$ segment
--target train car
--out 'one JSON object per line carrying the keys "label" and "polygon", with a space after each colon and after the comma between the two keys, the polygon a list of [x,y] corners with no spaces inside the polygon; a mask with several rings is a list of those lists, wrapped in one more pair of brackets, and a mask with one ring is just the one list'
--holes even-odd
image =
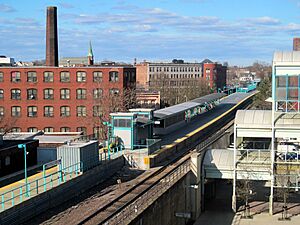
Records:
{"label": "train car", "polygon": [[223,93],[213,93],[193,100],[165,108],[154,111],[154,135],[162,135],[167,134],[176,130],[184,126],[191,121],[196,118],[200,115],[212,109],[219,104],[221,98],[225,97],[227,95]]}

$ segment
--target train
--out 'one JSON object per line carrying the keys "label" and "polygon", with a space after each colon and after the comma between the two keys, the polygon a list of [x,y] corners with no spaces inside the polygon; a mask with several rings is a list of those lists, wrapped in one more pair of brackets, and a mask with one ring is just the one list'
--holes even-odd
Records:
{"label": "train", "polygon": [[189,101],[169,107],[161,109],[154,111],[154,136],[158,136],[167,134],[175,131],[179,129],[187,124],[191,122],[200,115],[215,108],[220,102],[221,99],[228,95],[224,93],[214,93]]}

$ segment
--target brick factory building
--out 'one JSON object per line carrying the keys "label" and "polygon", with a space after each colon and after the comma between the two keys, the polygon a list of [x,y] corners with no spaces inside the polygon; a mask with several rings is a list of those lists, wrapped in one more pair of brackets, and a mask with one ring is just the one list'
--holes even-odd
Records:
{"label": "brick factory building", "polygon": [[[1,121],[10,121],[10,126],[14,132],[43,130],[47,132],[54,132],[83,131],[87,134],[99,133],[100,123],[99,117],[109,106],[111,99],[115,99],[116,103],[122,104],[123,99],[113,98],[111,96],[121,96],[124,89],[135,87],[135,68],[131,66],[116,66],[100,67],[93,66],[89,67],[0,67],[0,116],[4,119]],[[0,129],[4,129],[0,124]]]}
{"label": "brick factory building", "polygon": [[185,85],[185,82],[193,80],[199,80],[203,79],[207,81],[207,85],[212,89],[223,88],[226,84],[227,67],[221,64],[213,62],[207,59],[200,63],[187,63],[182,60],[173,60],[172,63],[161,63],[143,62],[136,65],[137,81],[137,88],[142,88],[147,90],[152,88],[156,81],[161,77],[163,77],[170,80],[170,86],[177,87]]}
{"label": "brick factory building", "polygon": [[90,44],[87,59],[87,64],[74,67],[71,64],[65,67],[58,67],[58,43],[57,20],[57,8],[52,6],[47,8],[46,39],[46,67],[0,67],[0,133],[9,129],[14,132],[34,132],[38,130],[43,130],[46,132],[67,132],[82,131],[86,134],[93,134],[97,135],[101,134],[103,126],[102,121],[108,119],[109,112],[125,107],[124,91],[135,87],[135,68],[130,65],[125,65],[93,66],[94,62],[94,58],[91,43]]}
{"label": "brick factory building", "polygon": [[298,36],[297,38],[293,38],[293,51],[300,51],[300,39]]}

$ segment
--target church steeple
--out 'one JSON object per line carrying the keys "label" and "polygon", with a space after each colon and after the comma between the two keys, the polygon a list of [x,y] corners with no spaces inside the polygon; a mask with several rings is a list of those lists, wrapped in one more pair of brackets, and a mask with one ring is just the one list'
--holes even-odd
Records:
{"label": "church steeple", "polygon": [[88,59],[88,65],[93,65],[94,63],[94,58],[93,54],[91,40],[89,43]]}

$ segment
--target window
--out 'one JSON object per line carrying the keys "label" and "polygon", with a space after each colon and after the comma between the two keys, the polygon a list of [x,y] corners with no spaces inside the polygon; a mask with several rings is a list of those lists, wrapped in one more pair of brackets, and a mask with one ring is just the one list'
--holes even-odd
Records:
{"label": "window", "polygon": [[9,166],[11,163],[11,161],[10,156],[6,156],[5,159],[5,166]]}
{"label": "window", "polygon": [[94,127],[93,129],[93,133],[95,138],[99,138],[101,136],[102,130],[100,127]]}
{"label": "window", "polygon": [[114,89],[116,88],[112,89],[109,90],[111,95],[118,95],[119,93],[119,89]]}
{"label": "window", "polygon": [[85,117],[86,115],[86,107],[84,106],[77,106],[77,117]]}
{"label": "window", "polygon": [[97,88],[93,90],[93,93],[94,99],[100,99],[102,97],[103,91],[101,88]]}
{"label": "window", "polygon": [[93,73],[93,81],[96,82],[102,82],[102,78],[103,76],[102,72],[98,71],[94,72]]}
{"label": "window", "polygon": [[62,132],[70,132],[71,128],[70,130],[70,127],[61,127],[60,130]]}
{"label": "window", "polygon": [[27,75],[27,82],[37,82],[37,76],[36,72],[28,72]]}
{"label": "window", "polygon": [[45,127],[44,130],[44,132],[54,132],[54,128],[52,127]]}
{"label": "window", "polygon": [[35,106],[28,106],[28,111],[27,116],[30,117],[36,117],[37,115],[37,107]]}
{"label": "window", "polygon": [[54,80],[54,76],[53,72],[44,72],[44,82],[53,82]]}
{"label": "window", "polygon": [[37,98],[37,89],[28,89],[27,92],[27,99],[30,100],[36,100]]}
{"label": "window", "polygon": [[53,117],[54,115],[54,107],[52,106],[45,106],[44,109],[44,117]]}
{"label": "window", "polygon": [[16,132],[14,133],[18,132],[21,132],[21,128],[19,127],[13,127],[11,130],[11,132]]}
{"label": "window", "polygon": [[26,130],[29,132],[37,132],[38,130],[38,128],[34,127],[30,127]]}
{"label": "window", "polygon": [[4,107],[0,106],[0,117],[3,117],[4,115]]}
{"label": "window", "polygon": [[19,89],[12,89],[11,92],[11,99],[18,100],[22,99],[21,98],[21,90]]}
{"label": "window", "polygon": [[86,135],[87,133],[87,128],[85,127],[77,127],[76,131],[77,129],[77,132],[83,132],[83,135]]}
{"label": "window", "polygon": [[60,75],[60,81],[63,82],[70,82],[70,73],[68,72],[61,72]]}
{"label": "window", "polygon": [[19,106],[12,106],[11,111],[11,116],[14,117],[20,117],[21,115],[21,107]]}
{"label": "window", "polygon": [[70,107],[68,106],[62,106],[60,109],[60,116],[63,117],[69,117],[70,115]]}
{"label": "window", "polygon": [[86,89],[78,89],[76,90],[77,94],[77,99],[86,99]]}
{"label": "window", "polygon": [[60,92],[60,98],[63,99],[70,99],[70,90],[68,89],[61,89]]}
{"label": "window", "polygon": [[129,127],[127,128],[131,127],[131,119],[115,119],[114,122],[114,127]]}
{"label": "window", "polygon": [[20,82],[21,81],[21,77],[20,72],[14,71],[16,72],[12,72],[11,75],[11,82]]}
{"label": "window", "polygon": [[298,76],[289,76],[288,79],[288,87],[296,87],[297,89],[298,85]]}
{"label": "window", "polygon": [[119,78],[118,73],[117,71],[113,71],[109,72],[109,81],[112,82],[118,82]]}
{"label": "window", "polygon": [[86,82],[86,72],[77,72],[77,82]]}
{"label": "window", "polygon": [[4,76],[3,72],[0,72],[0,82],[3,82],[4,80]]}
{"label": "window", "polygon": [[0,89],[0,99],[4,99],[4,90],[2,89]]}
{"label": "window", "polygon": [[103,111],[101,106],[93,106],[93,116],[95,117],[99,117],[103,115]]}
{"label": "window", "polygon": [[44,89],[44,99],[54,99],[54,90],[49,88],[48,89]]}

